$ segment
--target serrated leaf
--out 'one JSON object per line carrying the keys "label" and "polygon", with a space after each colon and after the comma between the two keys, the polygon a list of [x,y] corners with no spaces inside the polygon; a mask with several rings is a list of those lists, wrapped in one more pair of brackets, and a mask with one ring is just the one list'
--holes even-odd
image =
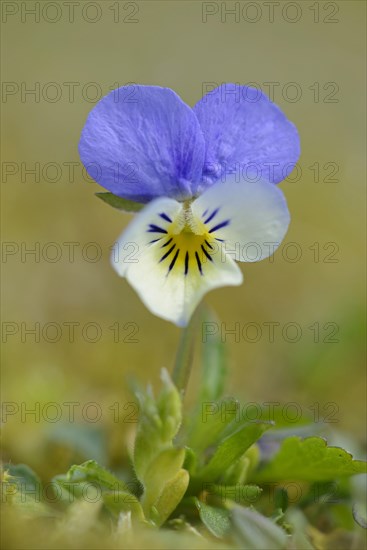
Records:
{"label": "serrated leaf", "polygon": [[103,201],[111,206],[116,209],[126,212],[137,212],[141,210],[144,206],[144,204],[139,203],[119,197],[109,192],[105,192],[101,193],[95,193],[95,195]]}
{"label": "serrated leaf", "polygon": [[287,480],[309,481],[313,482],[318,481],[326,481],[341,477],[349,476],[362,473],[367,473],[367,463],[359,460],[354,460],[351,454],[339,447],[328,446],[326,441],[319,437],[311,437],[304,439],[294,436],[284,440],[279,450],[269,463],[254,477],[257,482]]}
{"label": "serrated leaf", "polygon": [[195,499],[196,505],[198,509],[200,517],[202,521],[207,528],[214,536],[218,538],[222,538],[229,532],[231,525],[229,517],[230,515],[229,511],[222,508],[213,507],[206,504],[202,502],[198,499]]}
{"label": "serrated leaf", "polygon": [[235,507],[232,513],[232,520],[235,536],[238,540],[242,548],[246,548],[246,550],[285,550],[289,538],[283,529],[274,523],[268,518],[259,513],[255,510],[243,507]]}
{"label": "serrated leaf", "polygon": [[273,426],[271,423],[254,422],[252,423],[247,423],[243,425],[231,434],[221,441],[209,463],[199,472],[200,478],[206,482],[215,481],[219,479],[231,465],[241,457],[262,435],[266,430]]}
{"label": "serrated leaf", "polygon": [[157,513],[157,518],[156,523],[158,526],[162,525],[175,509],[182,499],[185,493],[189,483],[189,475],[187,471],[183,469],[181,469],[172,480],[167,482],[155,506]]}

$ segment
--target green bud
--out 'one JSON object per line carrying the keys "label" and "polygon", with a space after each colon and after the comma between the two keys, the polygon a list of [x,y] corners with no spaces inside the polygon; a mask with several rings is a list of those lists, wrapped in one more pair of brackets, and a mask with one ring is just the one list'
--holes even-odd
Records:
{"label": "green bud", "polygon": [[148,467],[158,454],[164,450],[172,447],[172,441],[180,426],[182,417],[182,408],[181,399],[178,391],[172,382],[167,371],[163,370],[161,378],[163,383],[163,387],[156,401],[150,387],[144,394],[138,394],[138,398],[140,403],[140,414],[134,450],[134,465],[137,476],[144,484],[144,478]]}

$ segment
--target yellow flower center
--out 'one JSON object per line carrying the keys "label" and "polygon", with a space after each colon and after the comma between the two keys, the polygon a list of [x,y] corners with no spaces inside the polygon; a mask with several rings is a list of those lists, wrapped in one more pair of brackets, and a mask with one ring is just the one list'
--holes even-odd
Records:
{"label": "yellow flower center", "polygon": [[[158,234],[150,243],[156,245],[157,257],[157,261],[167,267],[167,276],[175,267],[175,272],[179,271],[184,275],[191,273],[197,273],[204,274],[203,265],[207,262],[213,262],[213,253],[218,250],[216,241],[222,240],[215,237],[215,229],[229,224],[228,220],[216,226],[212,223],[210,228],[209,223],[215,216],[219,210],[215,211],[210,215],[203,216],[203,220],[193,216],[189,201],[187,202],[178,216],[173,220],[164,213],[159,214],[160,218],[159,224],[151,224],[147,232]],[[162,221],[167,222],[162,224]]]}

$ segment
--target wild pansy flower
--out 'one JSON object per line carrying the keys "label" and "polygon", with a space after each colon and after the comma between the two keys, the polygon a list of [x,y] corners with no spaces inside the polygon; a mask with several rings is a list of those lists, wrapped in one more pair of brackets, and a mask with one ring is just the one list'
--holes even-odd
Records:
{"label": "wild pansy flower", "polygon": [[[89,174],[101,185],[118,197],[146,204],[119,238],[112,263],[119,275],[125,277],[138,293],[145,305],[155,314],[180,326],[185,325],[204,294],[216,287],[241,284],[243,276],[235,261],[259,261],[271,255],[285,236],[290,220],[285,198],[276,185],[290,173],[299,157],[300,147],[296,128],[267,96],[257,89],[227,83],[208,93],[192,108],[185,104],[175,92],[167,88],[151,86],[128,86],[115,90],[101,100],[91,111],[82,132],[79,148],[81,158]],[[132,243],[136,251],[132,255]]]}

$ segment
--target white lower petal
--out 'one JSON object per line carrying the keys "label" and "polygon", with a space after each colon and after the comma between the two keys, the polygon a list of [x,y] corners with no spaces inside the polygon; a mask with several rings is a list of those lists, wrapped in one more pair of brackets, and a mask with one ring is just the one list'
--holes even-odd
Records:
{"label": "white lower petal", "polygon": [[198,224],[198,231],[201,225],[207,226],[209,233],[222,243],[225,252],[237,261],[252,262],[261,260],[273,254],[280,244],[286,234],[290,221],[290,217],[285,198],[281,190],[275,184],[260,181],[256,182],[233,182],[217,183],[211,187],[192,203],[191,208],[195,219],[201,220]]}
{"label": "white lower petal", "polygon": [[222,244],[204,231],[202,235],[193,233],[184,229],[185,222],[196,223],[185,216],[183,205],[171,199],[159,198],[147,205],[134,219],[119,239],[112,256],[112,263],[119,275],[124,276],[137,292],[144,303],[153,313],[180,326],[186,325],[196,307],[202,298],[208,291],[217,287],[239,285],[242,281],[242,274],[239,268],[229,256],[221,252]]}

